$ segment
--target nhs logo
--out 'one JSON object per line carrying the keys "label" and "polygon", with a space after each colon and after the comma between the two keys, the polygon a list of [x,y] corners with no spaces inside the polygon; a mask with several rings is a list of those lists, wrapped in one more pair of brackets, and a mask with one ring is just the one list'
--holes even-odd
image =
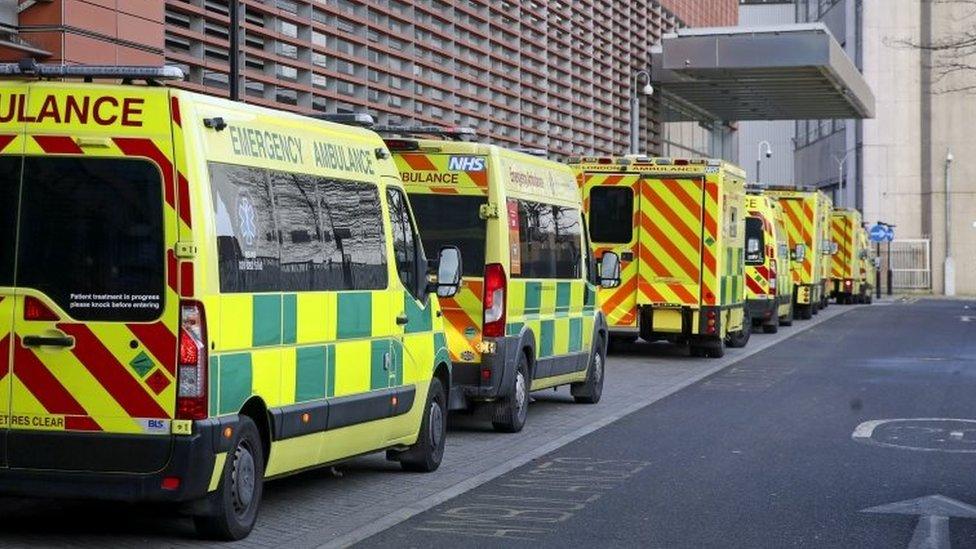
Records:
{"label": "nhs logo", "polygon": [[451,156],[449,159],[448,170],[455,171],[476,172],[485,170],[486,157],[468,156]]}

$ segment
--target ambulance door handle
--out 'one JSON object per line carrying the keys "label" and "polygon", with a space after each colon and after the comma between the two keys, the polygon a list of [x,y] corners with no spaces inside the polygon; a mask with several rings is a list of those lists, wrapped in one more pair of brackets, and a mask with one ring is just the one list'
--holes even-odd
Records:
{"label": "ambulance door handle", "polygon": [[23,338],[23,344],[27,347],[39,347],[43,346],[60,347],[71,347],[75,342],[74,338],[69,336],[44,336],[30,335]]}
{"label": "ambulance door handle", "polygon": [[396,324],[401,326],[406,325],[409,321],[408,317],[404,314],[402,313],[396,317]]}

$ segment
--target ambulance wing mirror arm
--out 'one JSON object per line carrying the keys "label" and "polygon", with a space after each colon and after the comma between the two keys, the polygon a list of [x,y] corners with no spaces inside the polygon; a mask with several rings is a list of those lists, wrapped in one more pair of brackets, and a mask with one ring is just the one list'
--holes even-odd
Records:
{"label": "ambulance wing mirror arm", "polygon": [[438,297],[453,297],[459,289],[461,283],[462,261],[460,250],[455,246],[445,246],[440,249],[436,263],[431,265],[427,278],[428,282],[427,294],[435,292]]}
{"label": "ambulance wing mirror arm", "polygon": [[619,256],[615,252],[608,251],[603,253],[600,262],[600,286],[604,288],[614,288],[619,286],[621,282],[621,269]]}

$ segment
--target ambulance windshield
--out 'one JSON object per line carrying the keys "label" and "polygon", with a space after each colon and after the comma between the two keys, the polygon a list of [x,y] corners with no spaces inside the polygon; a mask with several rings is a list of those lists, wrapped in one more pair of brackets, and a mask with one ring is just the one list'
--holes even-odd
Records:
{"label": "ambulance windshield", "polygon": [[462,275],[468,277],[479,277],[483,275],[485,258],[486,223],[479,215],[479,207],[488,200],[483,196],[446,195],[434,194],[410,194],[410,200],[427,257],[431,258],[436,257],[442,246],[456,246],[460,249],[462,258]]}

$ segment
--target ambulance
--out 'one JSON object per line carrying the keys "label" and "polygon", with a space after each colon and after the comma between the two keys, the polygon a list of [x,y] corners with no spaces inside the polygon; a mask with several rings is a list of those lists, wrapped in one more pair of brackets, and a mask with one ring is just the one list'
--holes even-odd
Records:
{"label": "ambulance", "polygon": [[863,226],[860,212],[853,209],[834,209],[831,218],[831,239],[837,246],[836,251],[831,257],[830,295],[840,304],[862,303],[864,295],[869,293],[864,283],[866,275],[862,270],[866,244],[862,239]]}
{"label": "ambulance", "polygon": [[664,340],[689,346],[692,356],[723,357],[726,345],[740,348],[748,342],[752,324],[745,309],[744,250],[745,240],[744,173],[739,167],[717,160],[632,157],[584,157],[572,162],[582,193],[595,255],[599,258],[611,253],[620,258],[622,273],[621,284],[618,288],[601,290],[600,302],[613,336],[624,339]]}
{"label": "ambulance", "polygon": [[745,200],[746,220],[745,276],[747,308],[754,327],[761,327],[765,333],[776,333],[780,325],[791,326],[793,321],[793,287],[789,246],[782,220],[782,211],[777,201],[763,194],[760,188],[749,189]]}
{"label": "ambulance", "polygon": [[382,449],[409,471],[434,471],[443,457],[451,367],[438,301],[430,293],[449,297],[459,285],[461,262],[457,248],[446,248],[429,270],[396,167],[380,136],[367,130],[160,86],[75,83],[74,78],[152,82],[183,78],[180,69],[33,65],[0,65],[0,163],[0,448],[0,494],[182,503],[204,537],[242,539],[253,527],[264,491],[262,481]]}
{"label": "ambulance", "polygon": [[519,432],[525,425],[530,392],[567,385],[577,403],[595,403],[600,400],[605,376],[607,325],[596,301],[598,285],[611,286],[619,283],[619,264],[608,258],[602,263],[603,275],[597,273],[590,249],[573,172],[566,166],[540,157],[496,146],[461,140],[474,138],[471,129],[459,128],[389,126],[375,129],[384,134],[408,193],[427,250],[454,245],[465,258],[461,290],[454,296],[441,299],[453,372],[452,409],[465,409],[488,417],[497,432]]}
{"label": "ambulance", "polygon": [[829,297],[828,283],[830,262],[833,251],[833,246],[830,240],[830,227],[829,223],[832,206],[830,198],[823,192],[815,189],[779,186],[765,187],[765,193],[779,202],[783,212],[783,218],[793,259],[794,307],[796,318],[809,319],[826,306],[826,302]]}

